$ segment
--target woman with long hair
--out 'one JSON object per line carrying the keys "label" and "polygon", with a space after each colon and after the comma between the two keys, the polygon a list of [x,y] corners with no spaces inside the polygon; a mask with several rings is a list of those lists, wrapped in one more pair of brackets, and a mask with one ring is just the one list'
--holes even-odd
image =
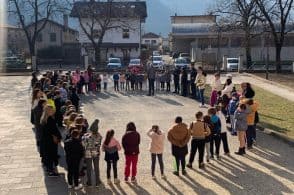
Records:
{"label": "woman with long hair", "polygon": [[114,183],[117,184],[120,182],[118,178],[117,171],[117,161],[119,160],[119,156],[118,151],[122,150],[121,149],[121,146],[118,141],[114,138],[115,131],[112,129],[107,131],[105,140],[102,148],[104,152],[105,150],[105,157],[104,159],[107,163],[107,183],[110,184],[111,184],[111,166],[113,169]]}
{"label": "woman with long hair", "polygon": [[42,143],[43,152],[44,164],[47,170],[49,178],[50,177],[57,177],[58,175],[56,167],[58,164],[58,145],[62,137],[56,124],[56,120],[54,118],[55,113],[53,107],[49,105],[46,105],[43,111],[42,117],[41,118],[42,132],[41,145]]}

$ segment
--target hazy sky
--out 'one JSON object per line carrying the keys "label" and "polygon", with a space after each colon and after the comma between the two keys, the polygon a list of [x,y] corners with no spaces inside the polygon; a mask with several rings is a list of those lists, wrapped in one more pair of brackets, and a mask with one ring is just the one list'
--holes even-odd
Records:
{"label": "hazy sky", "polygon": [[171,30],[170,20],[170,16],[175,14],[180,15],[197,15],[204,14],[207,12],[208,8],[212,6],[213,2],[215,2],[215,0],[146,0],[147,3],[148,17],[146,21],[145,27],[145,31],[147,32],[151,31],[159,34],[160,32],[163,36],[167,36],[167,35]]}

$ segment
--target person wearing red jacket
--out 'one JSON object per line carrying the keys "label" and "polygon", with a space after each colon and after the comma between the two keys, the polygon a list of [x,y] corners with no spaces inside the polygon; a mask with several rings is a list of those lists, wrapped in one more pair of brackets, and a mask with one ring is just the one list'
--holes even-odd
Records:
{"label": "person wearing red jacket", "polygon": [[132,182],[136,182],[137,169],[137,165],[139,153],[140,135],[136,130],[136,127],[134,123],[133,122],[129,122],[126,127],[126,132],[122,138],[122,144],[124,151],[126,160],[125,167],[125,182],[128,182],[128,179],[130,175],[130,170],[132,165],[132,171],[131,176],[132,174],[131,181]]}

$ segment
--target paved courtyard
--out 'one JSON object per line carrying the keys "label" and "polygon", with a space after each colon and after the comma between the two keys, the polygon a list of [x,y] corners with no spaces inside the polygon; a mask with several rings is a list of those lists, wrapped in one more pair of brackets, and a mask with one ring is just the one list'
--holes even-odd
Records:
{"label": "paved courtyard", "polygon": [[[181,115],[186,123],[193,121],[195,112],[199,110],[198,103],[190,99],[163,93],[158,94],[154,97],[149,97],[144,93],[116,93],[111,90],[97,95],[91,95],[83,97],[83,110],[90,123],[96,118],[101,119],[100,131],[104,138],[106,130],[112,128],[116,131],[116,136],[120,141],[127,122],[132,121],[136,123],[138,130],[141,134],[142,142],[140,146],[141,153],[139,158],[138,175],[138,185],[133,185],[122,182],[117,186],[107,186],[106,181],[106,164],[102,156],[100,162],[101,177],[104,185],[99,188],[88,188],[81,191],[68,191],[65,179],[66,175],[63,153],[60,153],[62,157],[59,170],[62,174],[60,178],[45,178],[42,170],[38,152],[35,145],[34,133],[29,122],[30,107],[29,92],[28,93],[30,77],[0,77],[0,195],[8,194],[15,195],[19,194],[23,195],[46,194],[56,195],[71,194],[294,194],[294,148],[268,135],[258,133],[257,147],[242,158],[233,154],[229,157],[222,156],[221,161],[212,161],[204,171],[197,169],[188,171],[188,176],[177,177],[172,175],[173,165],[173,159],[170,152],[170,145],[166,140],[164,156],[165,169],[167,180],[161,180],[158,173],[158,180],[152,180],[150,174],[150,154],[148,150],[149,139],[146,134],[152,124],[158,124],[162,130],[167,131],[176,116]],[[123,179],[124,156],[121,151],[118,169],[120,178]],[[237,149],[237,138],[229,136],[231,154]],[[198,166],[197,162],[194,162],[194,167]]]}

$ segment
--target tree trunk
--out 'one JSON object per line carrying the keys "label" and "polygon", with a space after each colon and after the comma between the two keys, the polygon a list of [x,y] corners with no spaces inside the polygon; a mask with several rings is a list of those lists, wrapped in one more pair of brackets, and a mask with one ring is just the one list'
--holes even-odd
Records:
{"label": "tree trunk", "polygon": [[282,47],[280,45],[276,45],[276,63],[275,61],[276,67],[276,71],[277,73],[281,73],[281,53]]}
{"label": "tree trunk", "polygon": [[252,64],[251,48],[251,38],[250,31],[245,31],[245,43],[246,59],[246,66],[248,70]]}
{"label": "tree trunk", "polygon": [[95,65],[98,70],[100,63],[101,65],[101,48],[99,47],[95,47]]}

